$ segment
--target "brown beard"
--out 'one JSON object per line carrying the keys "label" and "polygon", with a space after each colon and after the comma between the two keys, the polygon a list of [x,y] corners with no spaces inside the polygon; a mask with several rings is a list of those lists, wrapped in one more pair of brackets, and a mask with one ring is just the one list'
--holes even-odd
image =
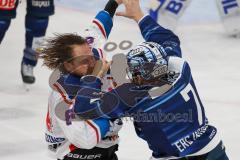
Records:
{"label": "brown beard", "polygon": [[95,66],[89,66],[87,70],[87,73],[85,74],[90,75],[93,73],[94,67]]}
{"label": "brown beard", "polygon": [[89,66],[88,65],[87,73],[85,74],[89,75],[92,75],[96,64],[96,60],[94,59],[92,59],[92,60]]}
{"label": "brown beard", "polygon": [[148,80],[143,79],[142,77],[138,75],[139,76],[134,77],[133,79],[133,83],[137,84],[138,85],[163,85],[167,83],[165,82],[161,81],[159,77],[154,79]]}

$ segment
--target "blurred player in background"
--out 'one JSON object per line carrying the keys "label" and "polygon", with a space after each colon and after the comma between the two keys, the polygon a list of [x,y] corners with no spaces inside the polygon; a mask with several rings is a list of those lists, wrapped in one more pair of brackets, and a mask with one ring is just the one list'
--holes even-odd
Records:
{"label": "blurred player in background", "polygon": [[240,38],[240,0],[216,0],[216,2],[220,16],[221,20],[226,31],[229,36],[238,37]]}
{"label": "blurred player in background", "polygon": [[[40,46],[43,38],[45,36],[48,25],[49,20],[49,16],[54,14],[54,4],[53,0],[27,0],[27,12],[25,18],[25,26],[26,30],[25,39],[25,47],[23,51],[23,56],[21,66],[21,71],[22,79],[24,83],[31,84],[35,82],[35,78],[33,72],[34,67],[37,65],[38,54],[37,50]],[[19,3],[19,0],[0,0],[0,45],[10,25],[12,20],[16,17],[16,10]]]}
{"label": "blurred player in background", "polygon": [[[69,115],[63,110],[58,111],[58,105],[65,104],[67,109],[71,110],[77,105],[87,103],[84,99],[77,99],[75,98],[79,89],[84,86],[95,88],[100,88],[107,91],[113,87],[112,84],[108,85],[111,78],[105,76],[106,72],[101,72],[101,70],[109,70],[110,63],[105,62],[105,57],[102,48],[98,48],[98,46],[102,46],[102,42],[107,40],[113,25],[112,19],[119,4],[122,4],[121,0],[109,0],[104,10],[99,12],[93,21],[91,27],[86,31],[89,35],[85,38],[74,34],[66,34],[60,35],[48,40],[40,55],[40,57],[44,59],[44,64],[51,69],[60,71],[59,79],[55,82],[52,85],[53,90],[49,98],[48,107],[48,111],[46,121],[46,139],[50,153],[56,158],[66,160],[88,159],[105,160],[117,160],[117,156],[115,153],[118,149],[118,132],[121,128],[123,122],[119,119],[111,119],[111,120],[100,118],[93,120],[81,120],[69,123],[68,118]],[[90,80],[96,80],[104,85],[91,85]],[[97,79],[93,76],[90,75],[93,74],[98,77]]]}
{"label": "blurred player in background", "polygon": [[[153,19],[164,27],[166,27],[172,30],[176,29],[178,22],[187,9],[191,4],[192,0],[149,0],[150,7],[149,8],[149,14]],[[229,36],[240,37],[240,0],[215,0],[221,20],[222,23],[226,31]]]}
{"label": "blurred player in background", "polygon": [[193,0],[183,0],[185,1],[179,0],[149,0],[149,14],[153,19],[164,27],[166,27],[172,30],[176,29],[179,20],[185,12],[185,11],[190,5],[192,1]]}

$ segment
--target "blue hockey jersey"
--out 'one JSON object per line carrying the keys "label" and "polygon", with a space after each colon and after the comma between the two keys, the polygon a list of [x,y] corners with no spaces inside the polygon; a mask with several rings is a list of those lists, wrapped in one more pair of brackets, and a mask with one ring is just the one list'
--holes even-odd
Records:
{"label": "blue hockey jersey", "polygon": [[[177,77],[175,77],[170,89],[161,95],[152,97],[149,93],[153,90],[158,90],[165,86],[154,86],[154,88],[150,87],[152,89],[130,86],[129,90],[135,92],[141,90],[143,91],[139,97],[137,93],[134,98],[131,93],[129,97],[137,102],[134,103],[130,103],[126,106],[122,107],[124,102],[120,102],[121,106],[118,106],[118,110],[117,113],[113,112],[108,114],[109,117],[119,115],[119,112],[125,113],[121,116],[127,115],[133,117],[136,133],[149,144],[149,148],[153,151],[153,155],[155,158],[166,157],[183,157],[193,155],[201,155],[210,152],[220,141],[217,135],[217,129],[213,126],[209,125],[204,109],[198,94],[191,74],[190,68],[186,61],[176,57],[169,57],[169,71],[179,74]],[[115,93],[121,97],[120,91]]]}
{"label": "blue hockey jersey", "polygon": [[[174,73],[174,76],[169,78],[173,83],[165,85],[144,86],[140,86],[130,83],[124,84],[109,92],[102,95],[98,96],[96,89],[85,89],[79,92],[78,97],[87,100],[91,96],[90,100],[99,98],[100,100],[93,103],[89,102],[87,107],[79,107],[82,105],[75,105],[75,111],[82,117],[84,115],[89,118],[95,118],[102,117],[107,118],[130,117],[134,117],[134,125],[138,136],[146,141],[153,152],[153,157],[157,158],[164,157],[172,158],[206,154],[216,147],[220,142],[217,133],[217,129],[213,126],[209,124],[205,113],[203,105],[198,94],[192,77],[190,68],[187,62],[178,57],[170,56],[168,61],[169,65],[168,68],[170,72]],[[165,90],[164,94],[161,90]],[[159,90],[159,95],[156,94]]]}
{"label": "blue hockey jersey", "polygon": [[[74,111],[82,118],[98,118],[100,117],[108,119],[129,116],[134,117],[134,123],[137,135],[146,141],[153,153],[153,157],[158,158],[172,158],[189,156],[194,155],[201,155],[209,152],[218,145],[219,141],[216,128],[208,123],[203,106],[196,89],[188,63],[181,58],[180,42],[177,36],[172,32],[160,26],[150,16],[146,16],[138,23],[143,36],[146,41],[158,43],[164,47],[168,57],[168,69],[172,76],[167,78],[171,82],[165,86],[160,85],[150,86],[140,86],[130,83],[124,84],[114,89],[110,92],[105,93],[100,90],[101,82],[99,79],[89,80],[93,78],[86,76],[81,78],[75,98]],[[159,91],[159,95],[155,94]]]}

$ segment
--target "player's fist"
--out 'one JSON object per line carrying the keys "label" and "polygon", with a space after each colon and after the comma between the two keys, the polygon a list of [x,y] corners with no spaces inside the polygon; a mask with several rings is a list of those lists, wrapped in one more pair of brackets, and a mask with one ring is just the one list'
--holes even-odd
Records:
{"label": "player's fist", "polygon": [[118,16],[122,16],[133,19],[134,20],[138,22],[144,15],[140,6],[140,4],[139,0],[122,0],[123,5],[124,3],[125,8],[125,12],[117,12],[116,15]]}
{"label": "player's fist", "polygon": [[104,59],[100,59],[102,60],[98,60],[95,65],[92,75],[97,76],[95,77],[103,78],[107,72],[109,70],[112,63],[111,61],[109,62],[108,62]]}

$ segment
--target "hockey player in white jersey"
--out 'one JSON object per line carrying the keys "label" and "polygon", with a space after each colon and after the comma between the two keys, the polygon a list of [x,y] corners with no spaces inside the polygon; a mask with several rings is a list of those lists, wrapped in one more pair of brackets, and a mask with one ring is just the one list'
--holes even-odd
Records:
{"label": "hockey player in white jersey", "polygon": [[[51,69],[58,69],[61,73],[60,78],[55,82],[53,84],[53,90],[49,98],[48,105],[48,110],[46,120],[46,127],[47,129],[45,134],[48,147],[51,155],[56,158],[65,160],[86,159],[109,160],[117,160],[116,152],[118,148],[118,132],[121,128],[123,122],[119,119],[108,120],[101,118],[93,120],[85,120],[68,123],[67,118],[68,117],[67,112],[58,112],[56,106],[60,103],[64,103],[70,109],[76,105],[74,99],[78,90],[77,86],[86,85],[79,80],[84,77],[85,80],[93,78],[93,76],[86,76],[95,72],[97,77],[102,78],[102,82],[107,90],[110,90],[112,86],[108,86],[105,84],[111,84],[106,81],[113,81],[109,76],[105,80],[106,75],[102,72],[96,71],[99,67],[100,63],[100,69],[109,67],[110,63],[105,62],[104,54],[100,46],[106,41],[110,33],[112,27],[112,23],[111,19],[115,13],[118,5],[122,3],[121,0],[109,0],[103,11],[100,11],[92,22],[92,26],[86,31],[91,34],[84,38],[75,34],[67,34],[59,35],[54,38],[49,40],[40,56],[44,59],[44,64]],[[81,103],[85,103],[83,100]],[[56,115],[60,113],[61,115]]]}

